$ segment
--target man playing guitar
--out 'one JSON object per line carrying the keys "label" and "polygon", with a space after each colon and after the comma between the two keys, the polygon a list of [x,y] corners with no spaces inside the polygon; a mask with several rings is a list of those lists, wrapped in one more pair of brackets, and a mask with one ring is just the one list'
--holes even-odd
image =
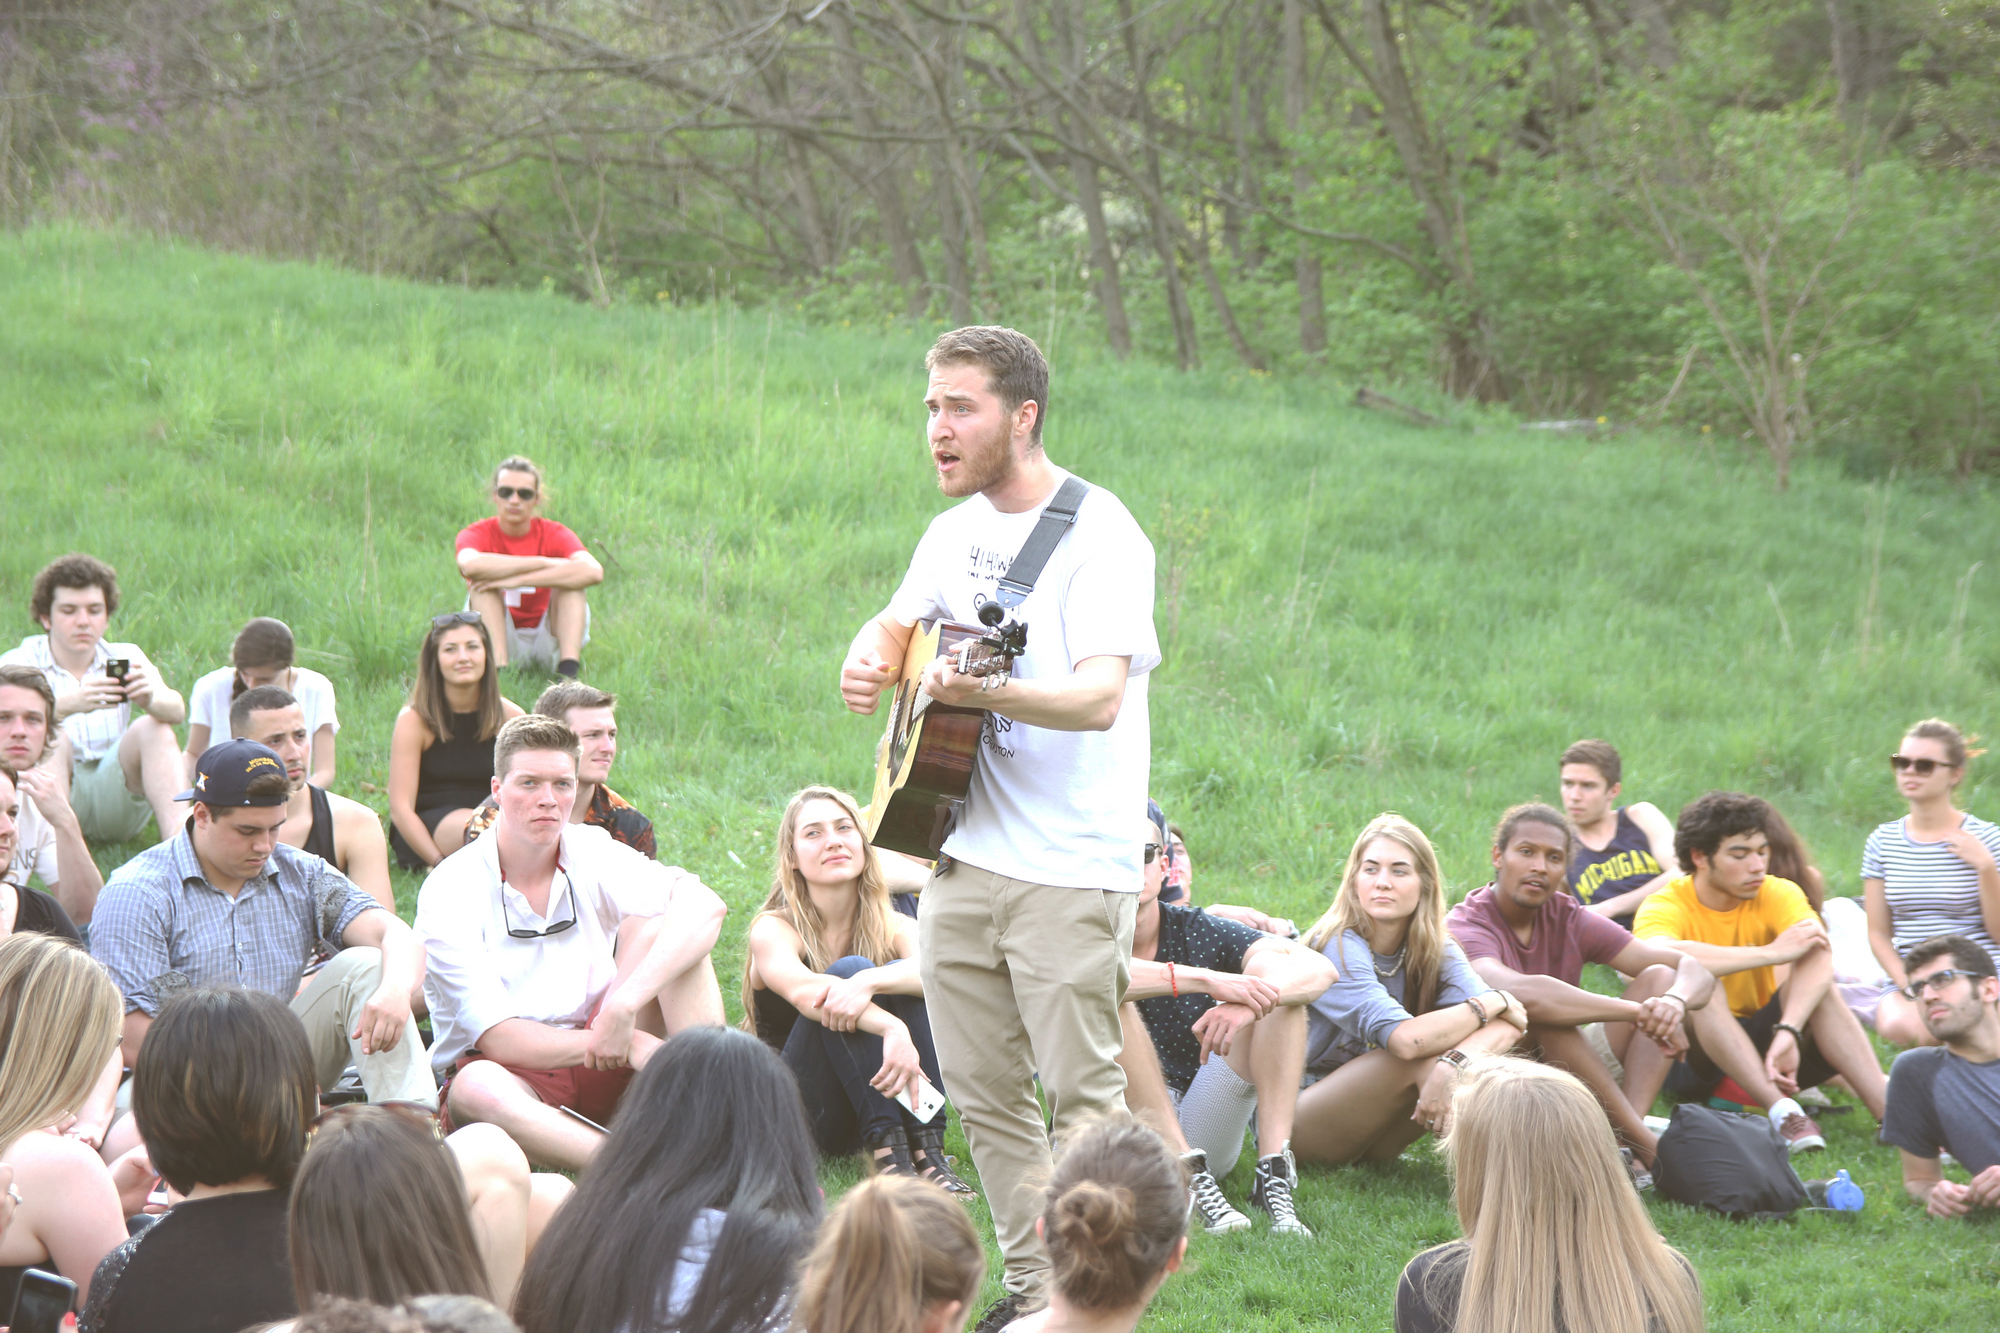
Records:
{"label": "man playing guitar", "polygon": [[[1031,629],[1013,675],[978,678],[959,673],[950,654],[929,663],[922,690],[939,703],[988,710],[968,794],[923,896],[918,926],[921,968],[946,1090],[960,1111],[1005,1259],[1005,1295],[976,1326],[996,1329],[1041,1304],[1049,1262],[1033,1226],[1041,1204],[1033,1187],[1052,1170],[1051,1150],[1032,1080],[1039,1073],[1060,1137],[1090,1114],[1124,1107],[1119,1004],[1124,994],[1144,848],[1130,814],[1146,800],[1150,755],[1146,675],[1161,660],[1152,619],[1155,553],[1143,531],[1113,494],[1092,486],[1016,613]],[[966,327],[943,335],[927,356],[928,443],[941,491],[966,500],[932,520],[890,605],[857,634],[842,670],[841,693],[850,710],[869,715],[898,674],[917,622],[939,618],[973,624],[1069,474],[1048,461],[1041,444],[1048,366],[1035,342],[1010,328]]]}

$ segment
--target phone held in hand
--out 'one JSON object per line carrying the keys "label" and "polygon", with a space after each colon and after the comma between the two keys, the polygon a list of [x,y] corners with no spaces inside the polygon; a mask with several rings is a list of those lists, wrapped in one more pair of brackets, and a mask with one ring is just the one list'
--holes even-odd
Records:
{"label": "phone held in hand", "polygon": [[913,1085],[896,1094],[895,1099],[913,1114],[920,1122],[928,1123],[945,1103],[944,1095],[920,1073]]}
{"label": "phone held in hand", "polygon": [[129,659],[114,659],[108,660],[105,664],[104,671],[107,676],[123,685],[129,672],[131,663]]}
{"label": "phone held in hand", "polygon": [[77,1290],[75,1282],[51,1273],[31,1268],[23,1272],[9,1326],[10,1333],[60,1333],[65,1317],[73,1307]]}

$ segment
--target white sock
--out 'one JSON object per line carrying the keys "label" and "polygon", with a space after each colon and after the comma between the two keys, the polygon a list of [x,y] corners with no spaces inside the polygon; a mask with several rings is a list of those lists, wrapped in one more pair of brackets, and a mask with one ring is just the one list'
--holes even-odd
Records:
{"label": "white sock", "polygon": [[1803,1107],[1793,1098],[1781,1096],[1766,1112],[1773,1126],[1781,1128],[1784,1120],[1792,1114],[1805,1115]]}

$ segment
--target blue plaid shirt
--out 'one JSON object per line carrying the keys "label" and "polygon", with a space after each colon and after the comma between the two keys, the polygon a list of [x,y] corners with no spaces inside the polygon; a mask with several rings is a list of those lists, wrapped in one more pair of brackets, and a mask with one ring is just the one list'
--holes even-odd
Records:
{"label": "blue plaid shirt", "polygon": [[153,1015],[173,991],[192,986],[234,985],[292,1000],[305,969],[321,946],[338,952],[342,933],[361,913],[380,905],[323,859],[280,842],[261,873],[232,897],[207,882],[189,836],[185,833],[140,854],[116,871],[101,893],[91,927],[91,951],[119,987],[127,1010]]}

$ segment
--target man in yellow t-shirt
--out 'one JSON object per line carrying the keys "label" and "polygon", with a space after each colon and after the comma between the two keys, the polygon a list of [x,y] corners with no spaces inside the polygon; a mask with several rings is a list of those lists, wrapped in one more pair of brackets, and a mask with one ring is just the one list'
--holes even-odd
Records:
{"label": "man in yellow t-shirt", "polygon": [[[1734,1023],[1711,1025],[1706,1032],[1691,1032],[1691,1048],[1668,1085],[1707,1095],[1726,1073],[1763,1106],[1793,1153],[1824,1149],[1824,1138],[1793,1095],[1842,1074],[1879,1123],[1885,1109],[1886,1081],[1867,1036],[1835,988],[1826,931],[1796,883],[1767,875],[1769,806],[1760,798],[1732,792],[1711,792],[1684,808],[1675,829],[1675,854],[1684,873],[1644,901],[1633,924],[1636,937],[1663,941],[1698,960],[1722,982]],[[1791,972],[1780,986],[1775,968],[1788,964]]]}

